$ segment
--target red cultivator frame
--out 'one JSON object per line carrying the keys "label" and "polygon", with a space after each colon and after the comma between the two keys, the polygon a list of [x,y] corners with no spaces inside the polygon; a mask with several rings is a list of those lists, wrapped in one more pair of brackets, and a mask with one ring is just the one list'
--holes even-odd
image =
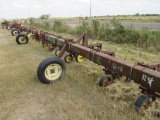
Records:
{"label": "red cultivator frame", "polygon": [[2,22],[2,27],[3,29],[7,28],[8,30],[12,30],[11,33],[13,36],[17,36],[18,35],[22,32],[26,32],[27,30],[27,28],[26,27],[22,27],[21,24],[9,22],[10,21],[6,21]]}
{"label": "red cultivator frame", "polygon": [[11,22],[7,21],[3,21],[5,22],[2,22],[2,27],[3,29],[8,28],[6,29],[11,30],[12,28],[19,29],[21,26],[21,24]]}
{"label": "red cultivator frame", "polygon": [[66,50],[68,52],[67,53],[64,58],[67,63],[71,62],[73,58],[75,58],[77,62],[82,62],[86,59],[88,59],[93,62],[104,67],[103,70],[104,71],[106,75],[101,78],[99,82],[99,86],[107,86],[112,83],[117,78],[121,78],[119,77],[125,76],[127,82],[133,80],[135,83],[140,84],[141,93],[146,94],[141,96],[136,100],[135,104],[135,108],[138,112],[139,109],[147,109],[156,99],[156,97],[160,98],[160,64],[148,64],[140,63],[132,64],[125,61],[117,58],[115,57],[115,53],[111,51],[103,51],[101,50],[102,46],[102,44],[94,44],[88,45],[88,38],[87,33],[83,33],[80,37],[80,38],[75,41],[72,39],[68,39],[45,32],[31,28],[25,28],[29,31],[25,34],[21,34],[17,36],[16,40],[18,44],[27,43],[28,39],[27,35],[32,32],[32,38],[38,41],[42,42],[43,46],[49,45],[48,46],[49,50],[52,51],[55,47],[59,47],[59,52],[55,51],[58,57],[51,57],[47,58],[40,63],[37,70],[37,74],[40,81],[47,84],[51,83],[54,81],[62,79],[65,75],[66,71],[65,63],[60,59],[64,54]]}

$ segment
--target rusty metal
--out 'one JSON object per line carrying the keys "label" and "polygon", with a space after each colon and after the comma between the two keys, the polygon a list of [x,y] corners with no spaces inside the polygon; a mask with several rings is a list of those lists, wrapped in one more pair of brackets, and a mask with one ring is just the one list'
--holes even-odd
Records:
{"label": "rusty metal", "polygon": [[31,28],[29,28],[27,34],[26,32],[26,36],[30,33],[32,33],[34,37],[35,40],[40,41],[42,42],[43,46],[47,45],[51,45],[53,48],[57,47],[61,50],[57,57],[61,58],[64,54],[66,50],[70,56],[80,55],[86,58],[95,63],[104,67],[103,70],[106,74],[110,74],[114,80],[123,76],[125,76],[127,80],[128,81],[133,80],[135,83],[140,84],[140,88],[142,93],[147,95],[151,98],[152,98],[153,103],[155,101],[156,97],[160,98],[160,65],[159,63],[151,64],[137,63],[135,64],[129,63],[125,61],[115,57],[115,53],[112,51],[102,51],[102,44],[98,43],[99,44],[92,44],[88,45],[88,37],[87,33],[83,33],[75,42],[73,39],[69,39],[61,37],[62,36],[57,36],[53,34],[39,30]]}
{"label": "rusty metal", "polygon": [[[41,31],[37,29],[35,29],[31,31],[32,33],[31,38],[33,39],[31,40],[39,41],[40,43],[41,36],[42,38]],[[32,29],[33,29],[33,28],[32,27]],[[29,32],[30,32],[30,31],[29,30]]]}
{"label": "rusty metal", "polygon": [[92,42],[89,46],[89,48],[93,49],[98,48],[96,49],[100,51],[102,48],[102,43],[97,42],[97,43],[92,44]]}
{"label": "rusty metal", "polygon": [[[86,58],[95,63],[104,67],[103,71],[104,70],[106,74],[110,74],[112,75],[114,79],[120,77],[124,76],[130,80],[132,80],[136,83],[140,84],[140,89],[142,89],[142,93],[144,93],[148,95],[149,96],[160,97],[160,72],[158,72],[160,67],[160,64],[141,64],[143,63],[132,64],[120,59],[116,58],[114,52],[108,51],[108,52],[95,49],[90,49],[92,48],[88,47],[87,37],[86,33],[83,33],[77,41],[68,40],[63,38],[59,39],[59,38],[53,35],[47,35],[47,34],[44,36],[48,36],[50,39],[54,39],[54,44],[56,44],[56,42],[61,42],[62,47],[63,46],[59,55],[57,56],[61,58],[65,51],[67,51],[72,55],[78,54]],[[80,41],[82,41],[81,45],[80,42]]]}
{"label": "rusty metal", "polygon": [[5,20],[6,21],[2,22],[2,26],[3,28],[7,28],[8,30],[8,26],[12,27],[13,25],[14,24],[10,22]]}
{"label": "rusty metal", "polygon": [[[45,32],[41,31],[38,32],[41,34],[37,34],[38,30],[33,29],[31,28],[27,33],[28,35],[31,30],[33,34],[37,35],[36,39],[39,40],[43,41],[42,44],[43,44],[47,41],[58,47],[62,50],[61,51],[58,57],[62,57],[62,56],[66,50],[67,51],[71,54],[77,54],[82,55],[82,56],[99,65],[105,66],[104,67],[103,71],[104,70],[106,74],[111,74],[115,77],[119,77],[124,76],[135,82],[144,86],[151,90],[153,90],[156,92],[160,93],[160,74],[158,71],[160,67],[160,64],[144,64],[142,63],[132,64],[125,61],[117,58],[115,57],[115,53],[111,51],[103,51],[95,49],[89,45],[88,46],[88,42],[87,33],[83,33],[76,41],[73,41],[73,39],[68,39]],[[41,36],[41,37],[38,36],[42,35]]]}
{"label": "rusty metal", "polygon": [[2,25],[5,25],[7,27],[11,27],[11,30],[13,28],[17,29],[21,28],[21,22],[20,24],[12,22],[6,21],[2,22]]}
{"label": "rusty metal", "polygon": [[160,72],[158,72],[160,67],[160,64],[144,64],[140,63],[134,64],[129,63],[123,60],[121,60],[115,57],[115,53],[111,51],[101,51],[101,46],[100,45],[98,46],[100,49],[96,49],[94,48],[95,46],[88,45],[87,33],[83,33],[77,41],[75,41],[57,37],[53,35],[51,35],[45,34],[46,41],[49,39],[53,40],[53,44],[58,45],[59,45],[58,42],[62,43],[61,44],[61,51],[58,56],[59,57],[61,58],[65,51],[68,51],[69,55],[74,56],[77,54],[82,56],[99,65],[103,66],[104,68],[105,73],[108,74],[112,75],[113,79],[119,78],[123,76],[124,76],[129,80],[133,80],[135,83],[140,84],[140,88],[142,93],[148,95],[151,99],[152,97],[152,101],[149,105],[153,102],[155,101],[156,97],[160,97]]}
{"label": "rusty metal", "polygon": [[17,23],[13,23],[13,28],[18,29],[22,28],[21,27],[21,23],[19,24]]}
{"label": "rusty metal", "polygon": [[138,65],[151,69],[155,70],[160,72],[160,64],[158,63],[146,64],[142,62],[143,63],[137,62]]}
{"label": "rusty metal", "polygon": [[5,20],[6,21],[2,22],[2,25],[6,25],[9,24],[9,21]]}

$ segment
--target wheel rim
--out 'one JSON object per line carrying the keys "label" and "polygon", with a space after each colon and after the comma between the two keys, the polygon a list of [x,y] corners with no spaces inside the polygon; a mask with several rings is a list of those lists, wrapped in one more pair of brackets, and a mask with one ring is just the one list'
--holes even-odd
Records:
{"label": "wheel rim", "polygon": [[103,81],[103,86],[106,87],[108,85],[109,81],[110,80],[106,79]]}
{"label": "wheel rim", "polygon": [[85,60],[85,58],[83,56],[79,55],[77,57],[77,61],[80,62],[84,62]]}
{"label": "wheel rim", "polygon": [[143,110],[147,109],[150,103],[150,99],[148,99],[142,104],[141,109]]}
{"label": "wheel rim", "polygon": [[48,42],[45,42],[44,45],[44,47],[47,47],[48,46]]}
{"label": "wheel rim", "polygon": [[66,60],[66,62],[70,63],[72,61],[72,57],[69,55],[68,55],[65,60]]}
{"label": "wheel rim", "polygon": [[24,36],[20,36],[19,41],[21,43],[26,43],[26,38]]}
{"label": "wheel rim", "polygon": [[11,28],[9,25],[8,27],[9,31]]}
{"label": "wheel rim", "polygon": [[56,56],[58,56],[60,52],[60,50],[57,50],[55,53]]}
{"label": "wheel rim", "polygon": [[54,47],[54,45],[50,44],[48,45],[49,51],[53,51]]}
{"label": "wheel rim", "polygon": [[13,31],[13,33],[14,35],[18,35],[18,31]]}
{"label": "wheel rim", "polygon": [[6,27],[4,24],[3,26],[4,30]]}
{"label": "wheel rim", "polygon": [[61,76],[62,72],[62,68],[61,67],[59,64],[52,64],[50,65],[45,69],[44,74],[45,72],[45,77],[49,80],[53,81],[57,79]]}

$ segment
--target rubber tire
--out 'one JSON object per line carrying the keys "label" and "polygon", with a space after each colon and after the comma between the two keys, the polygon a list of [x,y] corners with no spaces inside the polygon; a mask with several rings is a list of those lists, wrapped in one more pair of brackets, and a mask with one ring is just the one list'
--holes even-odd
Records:
{"label": "rubber tire", "polygon": [[[60,80],[65,76],[66,72],[66,66],[62,59],[59,58],[55,56],[54,57],[50,57],[43,60],[39,65],[37,69],[37,75],[40,81],[45,84],[50,84],[54,82],[55,81]],[[59,78],[53,81],[47,79],[44,74],[45,69],[51,64],[54,64],[52,63],[56,63],[60,65],[62,69],[62,73]]]}
{"label": "rubber tire", "polygon": [[6,25],[4,24],[2,24],[2,28],[5,29],[6,29]]}
{"label": "rubber tire", "polygon": [[3,22],[1,23],[2,27],[2,28],[4,27],[2,26],[6,24]]}
{"label": "rubber tire", "polygon": [[141,95],[136,101],[135,103],[135,107],[134,105],[136,111],[139,112],[139,111],[143,104],[144,103],[151,98],[149,98],[149,97],[145,95]]}
{"label": "rubber tire", "polygon": [[111,80],[110,76],[104,76],[100,79],[99,84],[99,86],[102,87],[107,87],[103,85],[103,84],[106,79],[110,80],[108,82],[112,81]]}
{"label": "rubber tire", "polygon": [[27,44],[29,40],[28,37],[27,35],[26,37],[26,42],[25,43],[21,43],[19,40],[19,39],[21,36],[25,36],[25,34],[20,34],[16,36],[16,40],[17,44]]}
{"label": "rubber tire", "polygon": [[[16,29],[13,29],[11,32],[12,36],[16,36],[20,34],[20,31]],[[17,31],[17,34],[14,33],[14,31]]]}

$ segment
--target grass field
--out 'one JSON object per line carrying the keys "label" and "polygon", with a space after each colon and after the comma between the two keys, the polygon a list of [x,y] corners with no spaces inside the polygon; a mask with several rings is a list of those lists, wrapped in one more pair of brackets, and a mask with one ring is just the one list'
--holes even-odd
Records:
{"label": "grass field", "polygon": [[[141,95],[138,85],[133,82],[129,83],[125,83],[124,80],[126,78],[118,79],[111,85],[106,88],[102,88],[98,86],[99,79],[104,75],[102,67],[95,64],[87,60],[83,63],[78,63],[74,60],[71,64],[66,64],[67,68],[67,72],[65,77],[61,80],[49,85],[43,84],[38,80],[36,72],[37,72],[37,68],[40,62],[47,57],[54,56],[54,52],[49,52],[47,48],[43,48],[42,45],[36,42],[32,41],[25,45],[17,45],[15,41],[15,37],[11,36],[10,31],[0,28],[0,96],[0,120],[160,120],[160,100],[158,99],[148,110],[138,113],[134,111],[134,103],[138,96]],[[108,42],[103,42],[103,49],[108,50],[112,50],[116,52],[116,56],[120,58],[134,63],[138,61],[144,61],[145,63],[156,62],[160,63],[160,53],[153,54],[143,51],[132,46],[124,45],[119,45]],[[77,39],[74,36],[62,34],[64,37]]]}
{"label": "grass field", "polygon": [[141,16],[126,15],[122,16],[124,15],[120,16],[108,16],[102,17],[98,16],[86,17],[88,16],[84,17],[86,16],[82,17],[75,17],[71,18],[71,17],[66,18],[68,17],[64,17],[56,18],[58,17],[53,18],[49,18],[50,20],[54,19],[55,21],[55,19],[60,20],[78,20],[78,21],[83,19],[84,20],[103,20],[101,21],[105,20],[106,22],[106,20],[110,21],[111,20],[116,19],[120,21],[125,21],[140,22],[160,22],[160,16],[144,16],[140,15]]}

